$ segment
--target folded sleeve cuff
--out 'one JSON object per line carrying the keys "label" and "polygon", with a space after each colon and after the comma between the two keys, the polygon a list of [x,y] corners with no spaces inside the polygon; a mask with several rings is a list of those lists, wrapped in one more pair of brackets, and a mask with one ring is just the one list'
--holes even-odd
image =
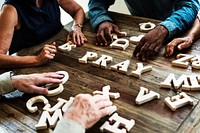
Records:
{"label": "folded sleeve cuff", "polygon": [[178,31],[177,28],[176,24],[170,21],[164,21],[159,24],[163,26],[168,30],[168,33],[169,31],[168,38],[169,38],[173,37],[177,32]]}
{"label": "folded sleeve cuff", "polygon": [[97,29],[96,28],[101,22],[106,21],[112,21],[112,19],[108,16],[99,16],[92,25],[93,30]]}
{"label": "folded sleeve cuff", "polygon": [[2,94],[11,92],[15,90],[12,84],[11,76],[12,72],[10,71],[11,72],[7,72],[0,75],[0,95],[2,95]]}
{"label": "folded sleeve cuff", "polygon": [[85,128],[83,126],[76,122],[72,120],[68,119],[61,119],[57,124],[57,125],[53,133],[67,133],[65,132],[72,133],[85,133]]}

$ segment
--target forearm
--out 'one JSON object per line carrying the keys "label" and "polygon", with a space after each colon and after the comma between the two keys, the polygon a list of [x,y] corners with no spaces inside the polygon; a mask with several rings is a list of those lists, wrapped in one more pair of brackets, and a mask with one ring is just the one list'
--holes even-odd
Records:
{"label": "forearm", "polygon": [[74,19],[75,23],[79,24],[83,24],[84,20],[84,12],[81,6],[78,4],[73,0],[58,0],[59,5],[64,9],[62,10],[64,10],[68,13],[69,13],[70,16]]}
{"label": "forearm", "polygon": [[8,93],[12,91],[14,91],[14,90],[11,79],[11,72],[7,72],[0,75],[0,95],[5,94],[3,93]]}
{"label": "forearm", "polygon": [[35,66],[39,65],[38,62],[37,57],[35,56],[10,56],[2,54],[0,56],[0,68],[9,68],[22,67]]}
{"label": "forearm", "polygon": [[85,15],[84,17],[84,12],[82,8],[80,9],[76,12],[76,13],[73,18],[74,19],[74,23],[77,24],[81,24],[81,26],[84,22],[84,19]]}
{"label": "forearm", "polygon": [[92,27],[95,31],[96,28],[101,22],[106,21],[112,21],[112,20],[109,16],[109,14],[108,9],[110,5],[114,4],[115,0],[90,0],[88,5],[89,9],[89,14],[90,22],[92,26]]}
{"label": "forearm", "polygon": [[184,30],[189,29],[192,25],[196,17],[199,7],[199,5],[198,0],[177,0],[176,3],[175,7],[176,7],[175,11],[171,14],[172,15],[165,20],[166,21],[159,23],[164,26],[168,29],[169,33],[169,36],[167,37],[172,37],[178,33],[182,32]]}
{"label": "forearm", "polygon": [[196,41],[199,37],[200,39],[200,20],[197,18],[194,23],[190,31],[188,32],[187,37],[190,37],[192,40],[192,42]]}

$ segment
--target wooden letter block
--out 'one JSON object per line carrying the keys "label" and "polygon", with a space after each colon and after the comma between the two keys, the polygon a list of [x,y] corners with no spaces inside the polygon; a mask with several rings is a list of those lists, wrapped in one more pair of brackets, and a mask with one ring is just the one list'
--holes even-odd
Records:
{"label": "wooden letter block", "polygon": [[106,55],[102,55],[98,60],[92,62],[92,65],[98,67],[103,68],[107,68],[107,63],[108,63],[112,62],[113,58],[110,56]]}
{"label": "wooden letter block", "polygon": [[64,112],[70,107],[74,100],[74,97],[70,97],[70,98],[66,104],[65,102],[65,104],[62,108],[63,113]]}
{"label": "wooden letter block", "polygon": [[57,73],[64,76],[62,79],[62,84],[66,83],[68,81],[69,77],[68,73],[65,71],[59,71],[55,72]]}
{"label": "wooden letter block", "polygon": [[67,82],[69,78],[69,76],[67,72],[65,71],[58,71],[55,73],[61,74],[59,75],[63,75],[62,82],[61,84],[46,84],[45,87],[49,89],[48,91],[48,95],[46,96],[54,96],[60,94],[64,89],[63,84]]}
{"label": "wooden letter block", "polygon": [[192,59],[194,56],[193,55],[183,54],[178,54],[177,56],[177,60],[172,61],[172,65],[175,66],[182,67],[183,68],[187,68],[189,64],[188,60],[189,62],[191,58]]}
{"label": "wooden letter block", "polygon": [[114,48],[122,50],[125,50],[129,45],[129,41],[128,40],[123,38],[118,38],[120,39],[117,39],[109,45],[111,46],[109,47]]}
{"label": "wooden letter block", "polygon": [[120,33],[122,34],[117,36],[121,37],[126,37],[127,36],[127,32],[121,32]]}
{"label": "wooden letter block", "polygon": [[117,34],[111,34],[112,38],[115,40],[119,39],[118,38]]}
{"label": "wooden letter block", "polygon": [[29,112],[34,113],[38,110],[38,107],[36,106],[31,106],[34,104],[39,102],[43,102],[45,105],[49,104],[49,101],[43,96],[37,96],[33,97],[27,101],[26,106],[29,111]]}
{"label": "wooden letter block", "polygon": [[125,32],[121,32],[121,35],[114,34],[116,33],[111,34],[112,38],[115,40],[119,39],[118,38],[118,36],[121,37],[126,37],[127,35],[127,33]]}
{"label": "wooden letter block", "polygon": [[197,56],[191,59],[192,63],[192,67],[196,69],[200,69],[200,56],[199,55],[195,55]]}
{"label": "wooden letter block", "polygon": [[133,71],[132,71],[131,75],[135,77],[140,78],[142,73],[147,72],[152,70],[152,66],[146,66],[144,67],[142,63],[137,63],[137,70]]}
{"label": "wooden letter block", "polygon": [[60,98],[58,98],[57,101],[58,101],[57,104],[52,107],[51,106],[50,104],[46,104],[46,106],[42,109],[45,111],[47,111],[51,114],[53,114],[56,110],[61,108],[64,104],[68,102],[67,100]]}
{"label": "wooden letter block", "polygon": [[97,53],[93,52],[88,52],[81,58],[79,58],[79,62],[82,63],[87,63],[88,60],[94,60],[98,58],[98,57]]}
{"label": "wooden letter block", "polygon": [[136,45],[140,42],[140,40],[146,35],[140,35],[138,36],[134,36],[130,37],[130,42],[131,42]]}
{"label": "wooden letter block", "polygon": [[192,99],[184,92],[182,92],[178,95],[174,96],[170,98],[170,97],[165,98],[165,103],[169,106],[172,111],[174,111],[178,108],[179,108],[188,104],[193,105],[193,99]]}
{"label": "wooden letter block", "polygon": [[[64,89],[64,88],[63,84],[59,84],[57,88],[56,86],[56,89],[55,87],[55,84],[53,84],[47,87],[49,90],[47,96],[54,96],[60,94]],[[51,90],[52,88],[55,88],[55,89]]]}
{"label": "wooden letter block", "polygon": [[179,77],[180,78],[176,80],[174,73],[170,73],[167,78],[166,78],[164,82],[160,83],[160,87],[163,88],[172,88],[172,84],[176,90],[177,89],[181,87],[184,89],[190,89],[190,86],[188,82],[187,77],[186,75],[182,75]]}
{"label": "wooden letter block", "polygon": [[43,112],[38,123],[38,124],[35,125],[35,126],[37,130],[46,129],[47,127],[47,121],[48,121],[50,128],[54,128],[56,125],[57,121],[61,119],[62,117],[62,113],[61,109],[57,109],[59,110],[56,110],[52,116],[52,118],[50,115],[48,111],[43,111]]}
{"label": "wooden letter block", "polygon": [[65,52],[70,51],[73,49],[71,48],[76,48],[76,46],[72,41],[68,41],[68,42],[60,46],[58,46],[58,50]]}
{"label": "wooden letter block", "polygon": [[[199,81],[199,77],[196,75],[191,75],[189,76],[188,77],[189,82],[191,85],[190,90],[193,91],[199,91],[200,89]],[[182,90],[188,90],[184,88],[183,88]]]}
{"label": "wooden letter block", "polygon": [[148,23],[141,23],[139,24],[140,28],[140,31],[144,32],[148,32],[153,29],[154,29],[156,25],[155,24],[151,22],[146,22]]}
{"label": "wooden letter block", "polygon": [[[102,132],[115,133],[125,133],[131,130],[131,128],[135,125],[135,121],[133,119],[129,120],[125,119],[126,118],[121,117],[116,113],[115,113],[109,118],[109,122],[107,121],[100,127],[100,131]],[[124,127],[121,129],[119,129],[119,127]],[[111,122],[114,125],[110,125]]]}
{"label": "wooden letter block", "polygon": [[99,91],[97,90],[93,92],[94,95],[99,94],[103,95],[116,99],[120,97],[120,93],[116,93],[110,92],[109,93],[110,87],[108,84],[106,87],[105,85],[102,89],[102,91]]}
{"label": "wooden letter block", "polygon": [[140,90],[137,96],[135,102],[136,100],[136,104],[140,105],[144,103],[148,102],[154,99],[159,99],[160,98],[160,94],[157,93],[153,91],[147,91],[149,90],[143,87],[140,87]]}
{"label": "wooden letter block", "polygon": [[118,71],[118,72],[122,73],[127,74],[128,68],[130,64],[130,60],[126,60],[126,61],[121,62],[115,65],[110,66],[112,70]]}

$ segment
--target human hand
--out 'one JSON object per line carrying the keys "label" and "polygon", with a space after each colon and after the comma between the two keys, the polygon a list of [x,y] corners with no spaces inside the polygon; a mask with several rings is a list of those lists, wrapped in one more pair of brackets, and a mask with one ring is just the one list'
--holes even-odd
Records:
{"label": "human hand", "polygon": [[116,106],[112,106],[112,102],[109,100],[107,96],[101,95],[96,95],[92,96],[88,94],[78,94],[75,98],[73,103],[72,104],[66,111],[63,116],[64,119],[70,119],[75,121],[82,125],[85,129],[92,127],[95,123],[99,121],[99,119],[114,112],[116,110]]}
{"label": "human hand", "polygon": [[96,41],[97,41],[96,45],[107,46],[108,46],[108,42],[113,42],[113,39],[111,33],[114,33],[118,35],[123,35],[123,33],[121,33],[117,25],[113,24],[114,23],[107,21],[102,22],[100,25],[99,25],[96,37]]}
{"label": "human hand", "polygon": [[71,31],[67,37],[67,41],[66,39],[67,43],[70,39],[71,38],[72,38],[72,42],[76,45],[78,46],[82,46],[86,41],[87,43],[87,39],[84,35],[81,30],[81,27],[75,26],[74,25],[74,30]]}
{"label": "human hand", "polygon": [[62,76],[61,74],[54,72],[49,72],[47,73],[42,73],[40,74],[38,73],[26,75],[18,75],[12,76],[12,81],[13,87],[19,90],[20,91],[27,93],[31,93],[46,94],[44,95],[48,94],[48,88],[46,87],[41,87],[47,84],[58,84],[62,83],[63,74]]}
{"label": "human hand", "polygon": [[165,49],[165,56],[167,57],[171,56],[174,52],[174,50],[177,46],[178,50],[181,50],[187,48],[191,46],[193,42],[192,39],[193,41],[192,37],[187,36],[185,37],[173,39],[170,43],[168,43]]}
{"label": "human hand", "polygon": [[45,64],[50,60],[54,59],[55,55],[56,51],[57,53],[56,45],[55,47],[56,43],[54,41],[52,44],[46,45],[44,47],[38,56],[36,56],[37,64],[37,65],[41,65]]}
{"label": "human hand", "polygon": [[163,26],[157,26],[157,27],[149,32],[141,39],[139,43],[136,47],[133,53],[133,56],[143,60],[144,59],[148,59],[158,53],[168,33],[168,30]]}

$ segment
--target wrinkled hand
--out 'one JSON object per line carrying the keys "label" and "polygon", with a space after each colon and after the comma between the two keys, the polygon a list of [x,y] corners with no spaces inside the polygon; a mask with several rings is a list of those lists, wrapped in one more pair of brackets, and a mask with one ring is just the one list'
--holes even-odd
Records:
{"label": "wrinkled hand", "polygon": [[70,107],[70,108],[67,109],[63,116],[65,120],[66,119],[70,119],[75,121],[82,125],[85,128],[89,128],[99,121],[99,119],[105,116],[110,114],[115,110],[115,106],[112,106],[112,102],[109,100],[107,96],[100,95],[96,95],[92,96],[88,94],[80,94],[75,97],[74,101]]}
{"label": "wrinkled hand", "polygon": [[168,33],[168,30],[163,26],[157,26],[157,27],[149,32],[141,39],[139,43],[136,47],[133,53],[133,56],[139,59],[148,59],[152,57],[159,52],[160,49],[165,40],[166,37]]}
{"label": "wrinkled hand", "polygon": [[171,56],[174,52],[174,50],[177,46],[178,50],[181,50],[187,48],[191,46],[193,42],[191,37],[186,37],[188,36],[185,37],[173,39],[170,43],[168,43],[165,49],[165,56],[167,57]]}
{"label": "wrinkled hand", "polygon": [[72,42],[78,46],[80,46],[84,45],[85,42],[87,42],[87,39],[82,32],[80,27],[75,26],[73,31],[71,31],[67,37],[66,43],[67,42],[71,39],[69,38],[72,38]]}
{"label": "wrinkled hand", "polygon": [[107,21],[102,22],[100,25],[99,25],[96,37],[96,41],[97,41],[96,45],[107,46],[108,46],[108,42],[113,42],[113,39],[111,34],[114,33],[118,35],[123,35],[120,31],[117,25],[113,24],[114,23]]}
{"label": "wrinkled hand", "polygon": [[12,76],[12,81],[13,87],[19,90],[20,91],[27,93],[33,93],[44,94],[48,94],[48,88],[41,87],[44,86],[46,84],[52,84],[50,83],[60,84],[62,81],[63,75],[61,75],[55,72],[50,72],[48,73],[44,73],[40,74],[34,73],[36,74],[22,75],[18,75]]}
{"label": "wrinkled hand", "polygon": [[55,47],[56,43],[54,41],[53,43],[49,45],[45,45],[44,47],[38,56],[36,56],[37,62],[38,62],[37,65],[41,65],[45,64],[50,60],[54,59],[55,55],[57,51],[56,46]]}

